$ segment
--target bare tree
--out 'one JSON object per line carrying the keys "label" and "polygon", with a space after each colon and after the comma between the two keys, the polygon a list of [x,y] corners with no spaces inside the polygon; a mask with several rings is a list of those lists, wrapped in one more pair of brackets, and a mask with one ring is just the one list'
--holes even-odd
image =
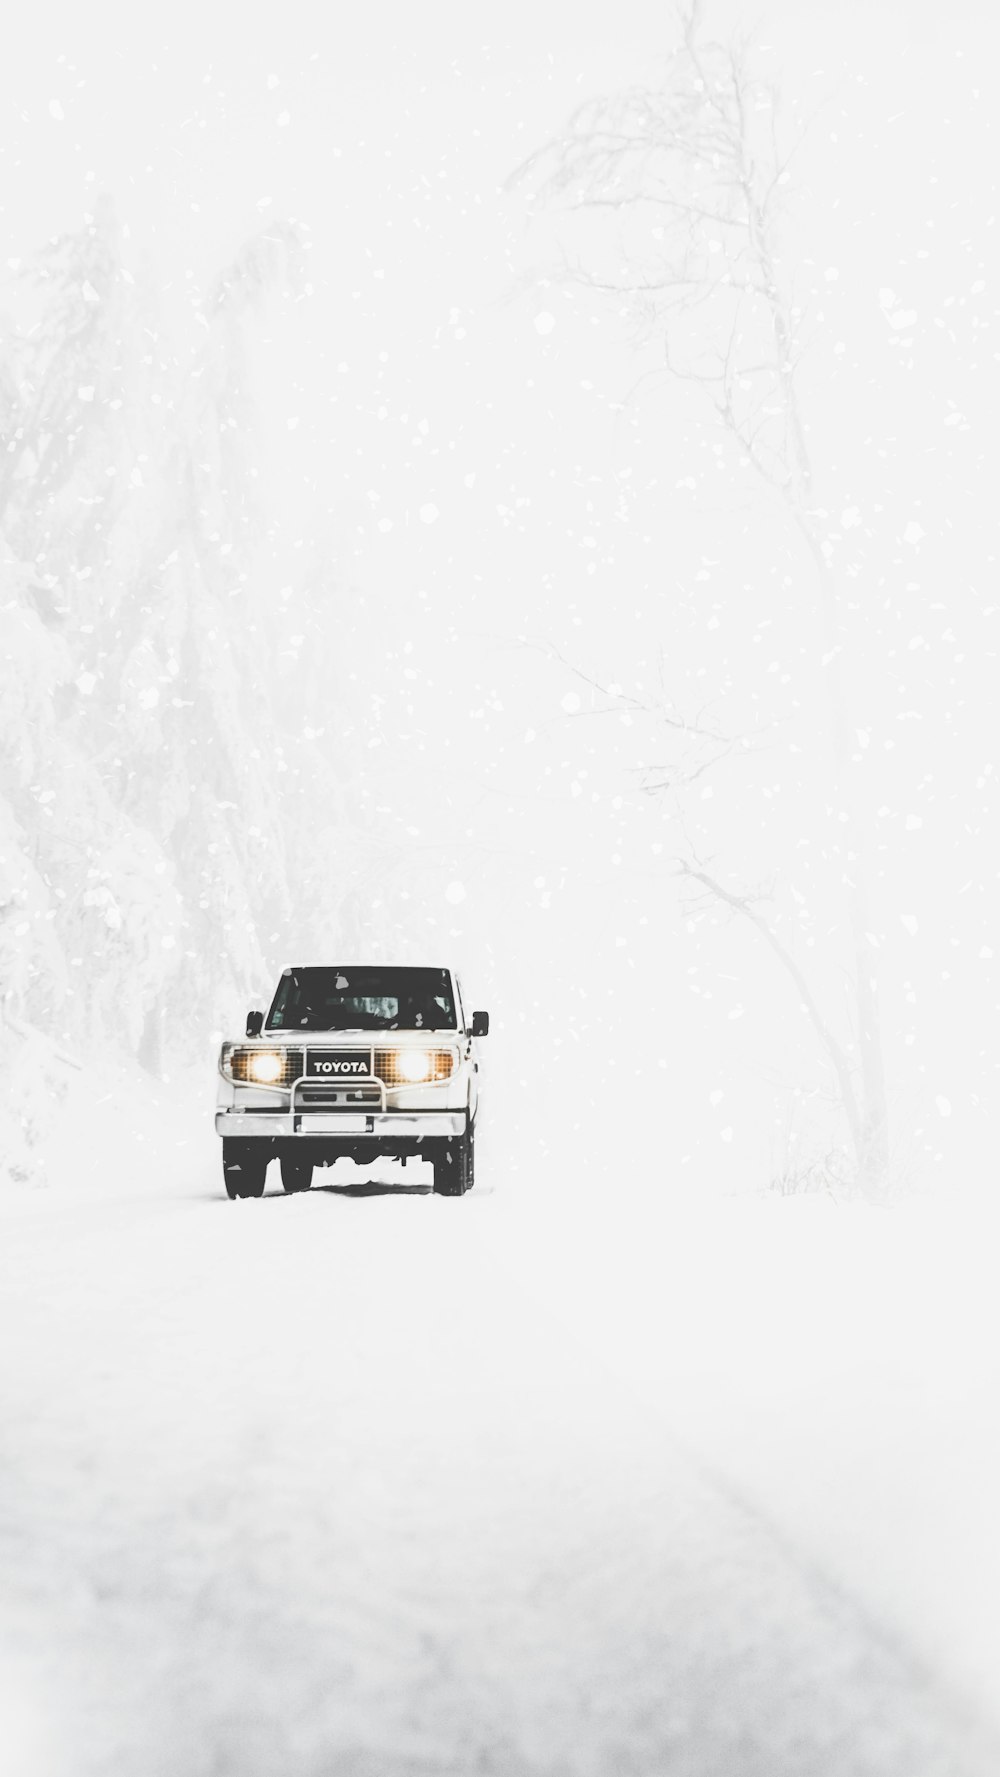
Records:
{"label": "bare tree", "polygon": [[[778,226],[786,205],[790,162],[798,145],[781,146],[777,93],[754,75],[749,43],[712,41],[703,31],[699,0],[681,14],[682,39],[658,86],[636,87],[584,103],[563,132],[517,169],[512,182],[573,216],[573,254],[563,268],[571,280],[626,305],[661,346],[667,371],[695,387],[712,406],[719,426],[786,512],[808,561],[823,638],[829,741],[841,820],[828,848],[832,869],[843,888],[851,938],[855,1038],[841,1042],[758,899],[732,889],[689,857],[680,866],[686,880],[752,923],[792,981],[837,1077],[861,1188],[876,1194],[884,1182],[888,1158],[887,1107],[874,955],[871,944],[864,829],[857,762],[852,757],[844,602],[826,533],[825,514],[814,506],[812,471],[796,380],[803,349],[804,314],[778,251]],[[646,788],[675,787],[678,773],[649,773]]]}

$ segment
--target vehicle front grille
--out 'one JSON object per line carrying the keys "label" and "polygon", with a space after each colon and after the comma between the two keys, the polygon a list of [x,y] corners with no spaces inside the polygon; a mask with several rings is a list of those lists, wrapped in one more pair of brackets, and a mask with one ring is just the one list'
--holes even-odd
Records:
{"label": "vehicle front grille", "polygon": [[[374,1073],[390,1088],[414,1086],[447,1080],[454,1070],[455,1058],[453,1051],[446,1049],[424,1050],[404,1049],[376,1049],[374,1056]],[[431,1068],[423,1078],[415,1079],[402,1070],[402,1064],[406,1057],[417,1054],[427,1055]]]}
{"label": "vehicle front grille", "polygon": [[[450,1049],[425,1049],[415,1047],[375,1048],[372,1060],[372,1072],[389,1090],[441,1082],[450,1078],[456,1065],[455,1052]],[[237,1083],[263,1089],[268,1087],[286,1090],[305,1074],[306,1055],[304,1048],[278,1044],[271,1046],[235,1048],[229,1064],[232,1079]],[[255,1056],[280,1058],[281,1070],[266,1078],[256,1078],[253,1067]],[[428,1061],[428,1071],[415,1079],[406,1069],[406,1060],[418,1056]],[[364,1075],[349,1080],[340,1077],[339,1086],[363,1084]],[[368,1051],[358,1051],[367,1063]]]}

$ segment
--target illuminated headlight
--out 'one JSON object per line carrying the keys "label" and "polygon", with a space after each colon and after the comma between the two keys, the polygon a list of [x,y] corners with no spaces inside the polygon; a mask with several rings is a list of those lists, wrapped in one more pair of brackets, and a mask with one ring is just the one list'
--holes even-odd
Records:
{"label": "illuminated headlight", "polygon": [[449,1049],[436,1049],[425,1050],[415,1047],[402,1047],[391,1049],[376,1048],[373,1059],[373,1073],[391,1089],[416,1085],[439,1084],[451,1078],[457,1063],[456,1053]]}
{"label": "illuminated headlight", "polygon": [[287,1089],[304,1071],[304,1051],[298,1047],[253,1048],[248,1046],[224,1044],[221,1056],[221,1071],[225,1077],[237,1084],[256,1086],[272,1091]]}
{"label": "illuminated headlight", "polygon": [[428,1080],[434,1071],[434,1057],[427,1052],[407,1049],[399,1052],[396,1058],[396,1067],[399,1077],[409,1083],[418,1083]]}
{"label": "illuminated headlight", "polygon": [[261,1050],[252,1052],[246,1056],[246,1078],[264,1085],[271,1085],[282,1078],[284,1069],[284,1058],[279,1052]]}

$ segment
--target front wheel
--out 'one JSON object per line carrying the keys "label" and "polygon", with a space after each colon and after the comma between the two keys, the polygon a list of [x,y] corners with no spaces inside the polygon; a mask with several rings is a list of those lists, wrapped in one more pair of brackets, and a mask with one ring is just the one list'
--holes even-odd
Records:
{"label": "front wheel", "polygon": [[464,1136],[442,1140],[438,1145],[433,1159],[434,1175],[433,1189],[435,1194],[457,1196],[464,1194],[474,1186],[474,1128],[470,1127]]}
{"label": "front wheel", "polygon": [[312,1182],[313,1162],[293,1156],[282,1155],[280,1159],[280,1173],[283,1190],[288,1194],[308,1191]]}
{"label": "front wheel", "polygon": [[269,1154],[262,1144],[253,1141],[229,1139],[224,1138],[222,1143],[224,1181],[228,1197],[232,1200],[243,1198],[260,1198],[264,1192]]}

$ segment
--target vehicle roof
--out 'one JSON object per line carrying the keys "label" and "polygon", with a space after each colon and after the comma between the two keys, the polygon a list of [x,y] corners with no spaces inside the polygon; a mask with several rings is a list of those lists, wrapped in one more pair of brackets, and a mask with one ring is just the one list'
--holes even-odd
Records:
{"label": "vehicle roof", "polygon": [[394,959],[354,959],[345,961],[341,960],[304,963],[285,966],[280,973],[301,972],[313,969],[330,969],[347,970],[359,968],[409,969],[432,970],[450,974],[455,972],[450,966],[437,963],[425,963],[401,962]]}

